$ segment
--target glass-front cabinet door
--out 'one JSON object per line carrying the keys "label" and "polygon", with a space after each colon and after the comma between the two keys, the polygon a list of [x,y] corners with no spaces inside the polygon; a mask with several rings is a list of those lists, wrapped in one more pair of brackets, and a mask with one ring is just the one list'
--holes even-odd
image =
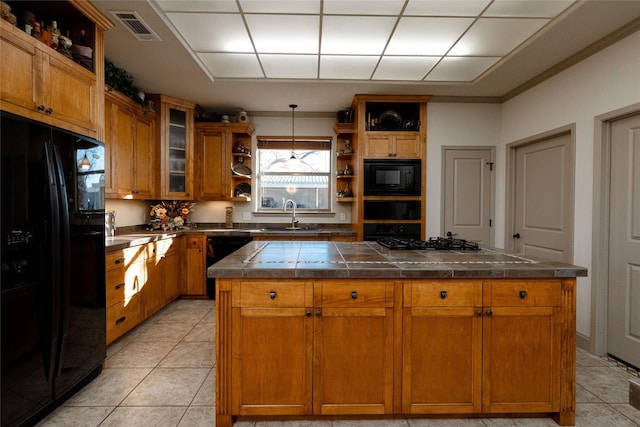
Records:
{"label": "glass-front cabinet door", "polygon": [[187,146],[186,121],[186,112],[179,109],[169,108],[169,121],[168,126],[169,130],[168,153],[168,160],[169,164],[168,173],[168,185],[169,193],[182,193],[186,192],[187,184],[186,151]]}
{"label": "glass-front cabinet door", "polygon": [[158,130],[161,158],[160,183],[160,197],[164,199],[185,200],[192,200],[194,196],[194,143],[193,139],[194,127],[194,103],[163,95],[151,95],[156,111],[160,111],[160,118],[158,122]]}

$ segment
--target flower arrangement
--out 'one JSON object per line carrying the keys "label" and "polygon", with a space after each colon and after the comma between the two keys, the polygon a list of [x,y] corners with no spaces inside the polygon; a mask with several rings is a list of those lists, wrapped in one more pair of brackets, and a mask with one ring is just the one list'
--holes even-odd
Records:
{"label": "flower arrangement", "polygon": [[151,206],[150,217],[150,225],[152,230],[171,230],[182,229],[190,225],[189,216],[191,212],[193,205],[192,203],[185,201],[175,201],[171,202],[163,201],[159,203]]}

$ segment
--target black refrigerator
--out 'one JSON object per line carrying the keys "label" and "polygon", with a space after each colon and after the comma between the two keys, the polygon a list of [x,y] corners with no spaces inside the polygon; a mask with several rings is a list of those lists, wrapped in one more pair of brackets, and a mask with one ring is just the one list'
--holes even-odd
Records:
{"label": "black refrigerator", "polygon": [[33,425],[98,375],[106,356],[105,329],[104,162],[104,145],[99,141],[0,111],[1,185],[1,328],[1,427]]}

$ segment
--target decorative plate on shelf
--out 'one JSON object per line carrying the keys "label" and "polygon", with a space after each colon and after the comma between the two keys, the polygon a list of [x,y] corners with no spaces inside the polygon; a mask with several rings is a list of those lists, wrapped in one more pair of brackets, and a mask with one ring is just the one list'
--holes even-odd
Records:
{"label": "decorative plate on shelf", "polygon": [[248,183],[244,182],[237,185],[234,191],[234,197],[251,197],[251,187]]}
{"label": "decorative plate on shelf", "polygon": [[399,129],[402,125],[402,120],[399,114],[393,110],[385,110],[379,117],[379,122],[384,130],[395,130]]}
{"label": "decorative plate on shelf", "polygon": [[240,163],[235,163],[231,168],[233,173],[237,175],[247,177],[251,177],[252,172],[250,168]]}

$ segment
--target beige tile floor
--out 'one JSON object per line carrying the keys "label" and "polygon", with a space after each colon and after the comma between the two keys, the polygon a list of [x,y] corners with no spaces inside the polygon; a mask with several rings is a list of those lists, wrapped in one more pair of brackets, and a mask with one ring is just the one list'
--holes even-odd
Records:
{"label": "beige tile floor", "polygon": [[[182,427],[215,426],[214,366],[215,362],[215,302],[211,300],[177,300],[108,347],[107,359],[102,374],[41,422],[38,426],[124,427],[137,426]],[[577,395],[576,427],[640,427],[640,411],[628,404],[628,378],[638,378],[610,360],[577,350]],[[234,427],[492,427],[517,426],[536,427],[557,426],[552,419],[498,418],[494,419],[409,419],[352,421],[276,422],[237,422]]]}

